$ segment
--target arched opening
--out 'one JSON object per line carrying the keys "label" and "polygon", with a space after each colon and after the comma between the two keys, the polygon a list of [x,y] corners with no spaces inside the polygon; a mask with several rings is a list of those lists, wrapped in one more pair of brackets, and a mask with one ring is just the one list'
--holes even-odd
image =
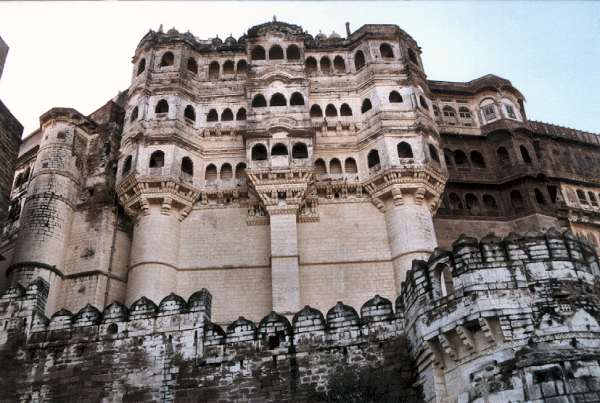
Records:
{"label": "arched opening", "polygon": [[124,176],[128,174],[131,170],[132,166],[132,156],[130,155],[128,156],[127,156],[123,164],[122,172],[122,176]]}
{"label": "arched opening", "polygon": [[342,168],[341,163],[338,158],[333,158],[330,162],[329,167],[330,168],[329,170],[330,174],[342,174]]}
{"label": "arched opening", "polygon": [[288,104],[284,95],[280,93],[274,93],[271,98],[269,105],[273,107],[274,106],[285,106]]}
{"label": "arched opening", "polygon": [[149,164],[149,168],[160,168],[164,166],[164,152],[163,152],[159,150],[155,151],[151,154]]}
{"label": "arched opening", "polygon": [[325,113],[326,117],[337,117],[337,111],[336,107],[332,104],[328,104],[326,107]]}
{"label": "arched opening", "polygon": [[336,73],[345,73],[346,71],[345,61],[342,56],[337,55],[339,56],[335,56],[333,63],[334,69]]}
{"label": "arched opening", "polygon": [[471,193],[467,193],[465,197],[465,205],[468,210],[475,210],[473,211],[479,210],[479,203],[478,199],[475,195]]}
{"label": "arched opening", "polygon": [[209,68],[209,74],[208,72],[209,79],[217,79],[219,78],[220,70],[220,66],[218,62],[216,61],[214,61],[210,63]]}
{"label": "arched opening", "polygon": [[213,164],[209,164],[206,169],[205,174],[205,179],[207,183],[211,183],[216,181],[217,179],[217,169],[215,165]]}
{"label": "arched opening", "polygon": [[515,211],[519,211],[523,209],[524,207],[524,202],[523,198],[521,194],[518,190],[512,190],[510,194],[511,205]]}
{"label": "arched opening", "polygon": [[387,43],[382,43],[380,46],[380,54],[382,58],[387,59],[392,59],[394,58],[394,54],[393,49],[391,45]]}
{"label": "arched opening", "polygon": [[196,114],[194,109],[191,105],[187,105],[184,110],[184,117],[189,120],[194,121],[196,120]]}
{"label": "arched opening", "polygon": [[590,201],[593,206],[597,206],[598,204],[598,202],[594,193],[590,191],[588,191],[588,197]]}
{"label": "arched opening", "polygon": [[235,172],[235,178],[238,180],[244,180],[245,178],[245,176],[246,164],[242,162],[236,165]]}
{"label": "arched opening", "polygon": [[369,152],[367,157],[368,167],[369,168],[379,167],[380,163],[380,159],[378,151],[374,149]]}
{"label": "arched opening", "polygon": [[234,120],[234,116],[232,110],[229,108],[227,108],[222,112],[221,117],[221,121],[232,121]]}
{"label": "arched opening", "polygon": [[438,107],[435,105],[432,106],[434,117],[437,120],[439,120],[440,116],[440,112]]}
{"label": "arched opening", "polygon": [[236,67],[237,74],[241,75],[245,75],[247,72],[247,64],[246,60],[239,60],[237,63],[237,69]]}
{"label": "arched opening", "polygon": [[588,203],[585,192],[583,190],[579,189],[576,191],[579,201],[581,204],[585,204],[587,205]]}
{"label": "arched opening", "polygon": [[437,297],[444,297],[454,293],[454,289],[453,278],[451,272],[449,268],[446,264],[438,264],[434,272],[434,282],[433,286],[435,293]]}
{"label": "arched opening", "polygon": [[290,105],[293,106],[302,106],[306,103],[304,103],[304,98],[301,93],[297,92],[294,92],[291,96],[290,101]]}
{"label": "arched opening", "polygon": [[461,150],[455,150],[453,154],[454,154],[454,160],[456,165],[458,166],[462,166],[467,165],[467,157],[465,153]]}
{"label": "arched opening", "polygon": [[197,74],[198,70],[198,65],[195,59],[191,57],[187,59],[187,70],[193,73],[193,74]]}
{"label": "arched opening", "polygon": [[330,74],[331,72],[331,63],[330,59],[326,56],[323,56],[320,60],[320,64],[321,72],[326,74]]}
{"label": "arched opening", "polygon": [[137,106],[132,110],[130,117],[130,122],[134,122],[136,119],[137,121],[139,110]]}
{"label": "arched opening", "polygon": [[221,166],[220,177],[220,179],[225,181],[230,180],[233,178],[233,173],[232,166],[228,163],[226,163]]}
{"label": "arched opening", "polygon": [[365,66],[365,58],[364,53],[360,50],[359,50],[355,53],[354,58],[354,62],[356,72]]}
{"label": "arched opening", "polygon": [[500,164],[506,164],[510,163],[510,157],[508,152],[506,148],[502,147],[499,147],[496,151],[496,153],[497,159]]}
{"label": "arched opening", "polygon": [[223,65],[223,74],[226,75],[233,75],[235,72],[235,65],[233,61],[231,60],[227,60]]}
{"label": "arched opening", "polygon": [[419,100],[421,107],[428,110],[429,108],[428,104],[424,96],[420,95],[419,98]]}
{"label": "arched opening", "polygon": [[326,174],[326,167],[325,162],[321,159],[317,159],[315,162],[315,172],[318,174]]}
{"label": "arched opening", "polygon": [[171,66],[174,64],[174,54],[171,52],[167,52],[162,55],[161,60],[160,66],[162,67]]}
{"label": "arched opening", "polygon": [[451,124],[455,124],[456,122],[456,114],[455,110],[451,107],[447,105],[443,107],[442,111],[444,119],[447,123]]}
{"label": "arched opening", "polygon": [[272,60],[280,60],[284,59],[284,53],[282,48],[278,45],[273,45],[269,50],[269,59]]}
{"label": "arched opening", "polygon": [[520,147],[520,151],[523,162],[530,164],[532,161],[529,153],[526,147],[522,145]]}
{"label": "arched opening", "polygon": [[396,91],[391,91],[389,95],[389,102],[392,103],[402,103],[403,101],[403,99],[401,95]]}
{"label": "arched opening", "polygon": [[298,46],[293,44],[289,46],[288,46],[286,50],[287,60],[300,60],[300,50]]}
{"label": "arched opening", "polygon": [[450,166],[454,164],[453,160],[452,151],[446,148],[444,148],[443,152],[445,161],[447,166]]}
{"label": "arched opening", "polygon": [[346,175],[347,174],[353,174],[358,173],[357,163],[356,162],[354,158],[350,157],[345,160],[344,167]]}
{"label": "arched opening", "polygon": [[363,114],[372,109],[372,105],[370,99],[367,98],[363,100],[361,108],[361,113],[363,113]]}
{"label": "arched opening", "polygon": [[492,211],[497,209],[497,205],[496,201],[494,197],[488,194],[484,194],[482,199],[485,209],[489,211]]}
{"label": "arched opening", "polygon": [[265,145],[258,143],[260,144],[256,144],[252,147],[251,154],[251,159],[255,161],[258,161],[267,160],[268,156],[267,151]]}
{"label": "arched opening", "polygon": [[273,147],[271,151],[271,156],[287,156],[288,154],[288,150],[286,146],[282,143],[278,143],[273,146]]}
{"label": "arched opening", "polygon": [[546,203],[545,198],[543,194],[539,189],[535,188],[534,191],[535,199],[537,204],[540,205],[546,205]]}
{"label": "arched opening", "polygon": [[408,52],[409,60],[413,63],[417,65],[419,65],[417,56],[415,52],[412,48],[408,48]]}
{"label": "arched opening", "polygon": [[472,120],[472,116],[471,112],[468,108],[463,106],[459,108],[459,115],[462,120],[466,121],[470,121]]}
{"label": "arched opening", "polygon": [[305,68],[307,73],[310,74],[316,74],[317,70],[318,70],[317,66],[317,62],[315,58],[311,56],[312,57],[308,57],[305,62]]}
{"label": "arched opening", "polygon": [[451,210],[461,210],[463,209],[463,205],[462,201],[459,196],[455,193],[450,193],[448,197],[449,205]]}
{"label": "arched opening", "polygon": [[323,117],[323,113],[321,108],[319,105],[315,104],[311,106],[310,113],[310,117],[313,118],[319,118]]}
{"label": "arched opening", "polygon": [[169,112],[169,106],[168,102],[164,99],[160,99],[155,108],[155,113],[160,114],[165,114]]}
{"label": "arched opening", "polygon": [[218,113],[215,109],[211,109],[207,115],[207,122],[217,122],[219,118]]}
{"label": "arched opening", "polygon": [[245,121],[246,119],[246,112],[245,108],[241,108],[237,111],[236,116],[236,120],[241,121]]}
{"label": "arched opening", "polygon": [[440,163],[439,156],[437,149],[431,144],[428,145],[428,146],[431,159],[434,161]]}
{"label": "arched opening", "polygon": [[183,157],[182,161],[181,162],[181,172],[186,175],[193,176],[193,161],[188,157]]}
{"label": "arched opening", "polygon": [[409,159],[413,158],[413,154],[412,147],[407,143],[403,141],[404,142],[400,142],[397,146],[398,157],[401,159]]}
{"label": "arched opening", "polygon": [[138,76],[144,72],[146,67],[146,62],[145,58],[142,58],[138,64],[137,73]]}
{"label": "arched opening", "polygon": [[477,168],[485,168],[486,166],[485,161],[483,156],[480,152],[476,151],[472,151],[470,155],[472,165]]}
{"label": "arched opening", "polygon": [[252,107],[256,108],[261,107],[266,107],[267,105],[265,97],[261,94],[256,94],[258,95],[255,95],[252,101]]}
{"label": "arched opening", "polygon": [[308,158],[308,150],[306,144],[304,143],[299,142],[294,144],[292,150],[292,158],[297,159],[304,159]]}
{"label": "arched opening", "polygon": [[265,49],[261,46],[256,46],[252,49],[251,54],[251,60],[256,61],[261,60],[265,60]]}
{"label": "arched opening", "polygon": [[343,103],[340,108],[340,115],[343,116],[352,116],[352,110],[350,106],[346,103]]}

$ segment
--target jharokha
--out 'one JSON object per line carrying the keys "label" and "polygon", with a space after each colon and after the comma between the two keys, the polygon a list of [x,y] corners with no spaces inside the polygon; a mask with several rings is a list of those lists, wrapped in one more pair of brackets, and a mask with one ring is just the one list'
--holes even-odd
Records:
{"label": "jharokha", "polygon": [[299,26],[275,21],[252,27],[242,37],[206,40],[173,30],[146,33],[132,56],[131,86],[87,117],[71,108],[53,108],[40,117],[40,128],[23,140],[0,248],[0,401],[310,401],[327,388],[339,365],[355,368],[394,368],[404,360],[399,347],[405,342],[414,360],[415,387],[426,402],[598,402],[600,398],[600,271],[597,254],[600,243],[600,136],[527,119],[524,95],[507,80],[490,74],[467,82],[428,81],[417,42],[396,25],[366,25],[351,33],[311,36]]}

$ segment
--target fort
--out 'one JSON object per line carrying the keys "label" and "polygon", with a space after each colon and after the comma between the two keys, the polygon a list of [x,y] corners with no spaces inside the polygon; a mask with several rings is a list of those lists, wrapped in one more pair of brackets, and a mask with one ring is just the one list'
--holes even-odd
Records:
{"label": "fort", "polygon": [[299,26],[275,21],[251,27],[241,38],[201,39],[174,29],[151,31],[140,40],[132,59],[131,85],[87,117],[71,108],[53,108],[40,117],[40,128],[22,140],[0,251],[0,352],[4,375],[0,379],[0,401],[64,401],[76,394],[86,401],[310,401],[312,391],[325,391],[337,365],[403,370],[405,346],[415,360],[416,384],[426,402],[600,401],[599,275],[600,223],[600,136],[527,119],[524,95],[506,79],[489,75],[462,83],[427,80],[418,43],[396,25],[366,25],[345,35],[310,35]]}

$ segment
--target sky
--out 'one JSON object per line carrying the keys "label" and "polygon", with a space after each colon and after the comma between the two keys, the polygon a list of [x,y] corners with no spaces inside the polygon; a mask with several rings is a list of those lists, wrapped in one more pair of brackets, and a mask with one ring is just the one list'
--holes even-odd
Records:
{"label": "sky", "polygon": [[24,136],[39,128],[39,116],[53,107],[72,107],[85,114],[91,113],[128,86],[132,69],[131,60],[138,42],[149,29],[157,30],[161,23],[166,31],[173,26],[181,32],[189,31],[203,39],[218,35],[222,40],[231,34],[237,39],[251,26],[272,20],[274,14],[278,20],[300,25],[311,34],[336,32],[345,36],[345,22],[349,21],[352,31],[367,23],[396,23],[414,38],[423,50],[422,58],[429,80],[468,81],[490,73],[509,79],[526,97],[526,110],[529,118],[593,132],[600,133],[600,2],[516,2],[357,2],[297,2],[290,2],[23,2],[0,2],[0,35],[10,47],[3,75],[0,79],[0,98],[24,126]]}

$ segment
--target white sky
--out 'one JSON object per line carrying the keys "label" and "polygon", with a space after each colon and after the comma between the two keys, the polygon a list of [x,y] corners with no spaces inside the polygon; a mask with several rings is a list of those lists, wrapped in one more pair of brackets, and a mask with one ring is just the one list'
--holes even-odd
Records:
{"label": "white sky", "polygon": [[132,57],[137,43],[150,28],[156,30],[162,22],[165,30],[174,27],[183,32],[189,30],[199,38],[240,36],[251,26],[271,20],[274,13],[278,20],[300,25],[311,34],[336,32],[345,36],[344,22],[349,21],[353,31],[366,23],[395,23],[408,32],[422,46],[425,68],[430,80],[466,81],[491,73],[505,77],[524,93],[529,118],[600,133],[600,2],[507,2],[503,3],[485,2],[328,2],[264,2],[183,2],[96,2],[92,3],[4,2],[0,4],[0,34],[10,47],[4,73],[0,81],[0,97],[25,127],[25,136],[39,126],[39,116],[54,106],[72,107],[87,115],[92,112],[129,85]]}

